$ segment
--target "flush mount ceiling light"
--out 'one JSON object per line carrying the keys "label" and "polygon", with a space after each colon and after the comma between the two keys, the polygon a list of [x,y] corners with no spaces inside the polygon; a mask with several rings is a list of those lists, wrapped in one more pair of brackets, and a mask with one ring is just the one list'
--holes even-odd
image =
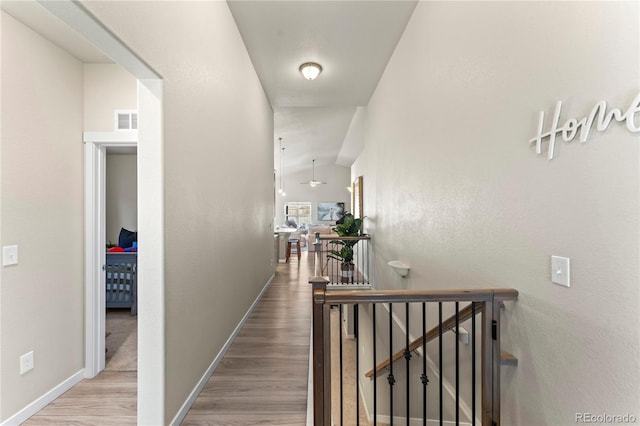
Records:
{"label": "flush mount ceiling light", "polygon": [[322,66],[320,64],[313,62],[307,62],[300,65],[299,70],[304,77],[308,80],[313,80],[318,77],[322,70]]}

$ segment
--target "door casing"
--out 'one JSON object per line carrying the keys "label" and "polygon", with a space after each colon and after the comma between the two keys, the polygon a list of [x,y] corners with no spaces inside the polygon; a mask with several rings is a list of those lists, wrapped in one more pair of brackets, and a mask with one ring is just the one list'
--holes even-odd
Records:
{"label": "door casing", "polygon": [[105,368],[105,279],[104,272],[106,244],[106,150],[110,147],[137,147],[138,135],[135,131],[103,132],[84,132],[85,152],[85,307],[85,363],[84,378],[93,378]]}

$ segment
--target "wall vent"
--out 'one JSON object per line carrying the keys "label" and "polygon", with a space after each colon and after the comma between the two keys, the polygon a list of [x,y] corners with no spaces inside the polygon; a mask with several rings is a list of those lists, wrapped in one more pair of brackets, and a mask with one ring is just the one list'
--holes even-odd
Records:
{"label": "wall vent", "polygon": [[137,115],[137,110],[114,110],[114,126],[116,131],[125,130],[138,130]]}

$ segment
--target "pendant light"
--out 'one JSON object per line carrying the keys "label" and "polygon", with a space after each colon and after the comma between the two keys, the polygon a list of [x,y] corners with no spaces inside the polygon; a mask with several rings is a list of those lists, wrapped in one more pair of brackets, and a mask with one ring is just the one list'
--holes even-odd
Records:
{"label": "pendant light", "polygon": [[283,190],[282,185],[282,169],[283,165],[282,150],[282,139],[280,136],[279,141],[279,159],[280,163],[279,172],[279,181],[280,179],[278,193],[282,195]]}
{"label": "pendant light", "polygon": [[286,195],[285,188],[284,171],[284,159],[285,147],[282,147],[281,150],[281,187],[282,191],[281,194],[284,198]]}

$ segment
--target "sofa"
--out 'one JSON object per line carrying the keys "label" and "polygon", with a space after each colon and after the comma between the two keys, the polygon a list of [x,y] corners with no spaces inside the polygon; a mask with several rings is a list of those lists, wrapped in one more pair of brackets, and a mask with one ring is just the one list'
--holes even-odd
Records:
{"label": "sofa", "polygon": [[[332,230],[333,225],[318,225],[314,226],[310,226],[307,236],[308,248],[309,253],[315,251],[314,241],[315,243],[315,235],[317,232],[321,234],[321,236],[326,236],[331,235],[329,236],[339,237]],[[323,247],[322,251],[326,251],[327,247],[328,241],[324,240],[326,241],[322,241]]]}

